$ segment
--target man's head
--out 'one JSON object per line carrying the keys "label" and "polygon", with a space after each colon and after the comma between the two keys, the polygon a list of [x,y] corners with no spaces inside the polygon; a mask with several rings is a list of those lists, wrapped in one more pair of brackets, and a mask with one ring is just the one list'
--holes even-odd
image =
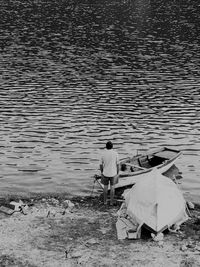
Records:
{"label": "man's head", "polygon": [[106,144],[106,149],[108,149],[108,150],[113,148],[113,143],[110,141],[109,140]]}

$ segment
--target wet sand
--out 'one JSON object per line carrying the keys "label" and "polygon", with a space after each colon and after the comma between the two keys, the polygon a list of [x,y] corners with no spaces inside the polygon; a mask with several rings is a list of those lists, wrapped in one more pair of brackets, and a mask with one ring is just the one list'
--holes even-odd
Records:
{"label": "wet sand", "polygon": [[164,237],[164,242],[161,244],[152,240],[144,231],[141,240],[128,240],[118,241],[115,224],[117,219],[116,213],[119,208],[120,204],[115,207],[103,206],[99,197],[91,198],[90,197],[84,198],[79,197],[71,199],[75,206],[71,210],[67,209],[65,205],[66,195],[60,196],[44,196],[39,196],[34,199],[24,199],[23,201],[29,205],[26,216],[17,212],[10,216],[0,213],[1,234],[0,245],[1,250],[0,265],[5,267],[16,266],[38,267],[41,266],[48,267],[100,266],[152,266],[159,267],[164,266],[175,267],[195,267],[200,266],[200,245],[199,241],[200,229],[200,206],[195,204],[195,209],[190,211],[190,219],[181,226],[181,231],[177,233],[166,233]]}

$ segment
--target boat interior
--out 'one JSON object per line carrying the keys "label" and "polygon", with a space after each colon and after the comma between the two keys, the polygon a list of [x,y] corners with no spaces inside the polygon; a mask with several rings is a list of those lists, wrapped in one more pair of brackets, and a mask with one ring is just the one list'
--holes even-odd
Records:
{"label": "boat interior", "polygon": [[[160,152],[149,155],[137,156],[138,157],[128,158],[130,159],[126,161],[122,161],[120,170],[123,172],[134,172],[140,170],[150,169],[151,168],[159,165],[163,163],[167,160],[169,160],[172,156],[173,155],[165,152],[167,151],[160,151]],[[174,156],[174,153],[173,154]]]}

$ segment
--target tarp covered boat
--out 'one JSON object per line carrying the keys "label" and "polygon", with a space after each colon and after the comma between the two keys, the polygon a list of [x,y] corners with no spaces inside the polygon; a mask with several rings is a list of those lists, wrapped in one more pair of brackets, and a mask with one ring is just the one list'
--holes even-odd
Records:
{"label": "tarp covered boat", "polygon": [[174,225],[178,226],[187,220],[188,216],[186,210],[186,202],[184,198],[182,193],[178,187],[173,181],[168,178],[164,176],[156,169],[155,169],[149,173],[148,177],[142,177],[124,196],[125,200],[126,212],[130,219],[138,224],[138,227],[145,226],[153,233],[157,234],[160,233]]}

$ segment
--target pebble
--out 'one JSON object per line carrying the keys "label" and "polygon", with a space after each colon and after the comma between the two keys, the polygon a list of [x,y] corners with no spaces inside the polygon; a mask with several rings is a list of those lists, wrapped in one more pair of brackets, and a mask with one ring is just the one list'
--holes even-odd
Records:
{"label": "pebble", "polygon": [[77,251],[73,252],[70,254],[71,258],[77,258],[82,256],[83,255],[80,251]]}
{"label": "pebble", "polygon": [[54,217],[55,217],[56,213],[56,211],[51,209],[52,210],[48,210],[47,215],[47,217],[51,217],[49,216]]}
{"label": "pebble", "polygon": [[188,248],[193,248],[191,249],[195,248],[195,244],[190,241],[187,245]]}
{"label": "pebble", "polygon": [[94,238],[92,238],[86,241],[88,242],[85,243],[92,245],[100,243]]}
{"label": "pebble", "polygon": [[180,251],[186,251],[188,249],[186,245],[184,245],[186,244],[182,245],[180,249],[182,250]]}
{"label": "pebble", "polygon": [[83,265],[83,263],[86,267],[86,264],[90,257],[88,254],[84,254],[86,255],[82,255],[81,258],[80,256],[77,263],[80,265]]}
{"label": "pebble", "polygon": [[160,233],[156,235],[152,233],[151,235],[153,240],[157,242],[162,241],[163,241],[164,236],[163,233]]}
{"label": "pebble", "polygon": [[102,234],[106,234],[107,233],[107,229],[99,229],[99,230]]}
{"label": "pebble", "polygon": [[187,204],[189,209],[194,210],[195,206],[192,202],[188,201]]}
{"label": "pebble", "polygon": [[73,209],[75,205],[74,206],[74,202],[73,204],[70,200],[65,200],[63,203],[64,208],[69,209]]}
{"label": "pebble", "polygon": [[160,247],[163,247],[164,243],[164,241],[159,241],[158,244]]}
{"label": "pebble", "polygon": [[197,246],[196,245],[195,250],[200,251],[200,246]]}
{"label": "pebble", "polygon": [[50,200],[53,205],[58,205],[59,203],[59,201],[57,199],[53,198]]}
{"label": "pebble", "polygon": [[28,214],[29,209],[28,205],[25,205],[22,209],[23,214],[26,215]]}

